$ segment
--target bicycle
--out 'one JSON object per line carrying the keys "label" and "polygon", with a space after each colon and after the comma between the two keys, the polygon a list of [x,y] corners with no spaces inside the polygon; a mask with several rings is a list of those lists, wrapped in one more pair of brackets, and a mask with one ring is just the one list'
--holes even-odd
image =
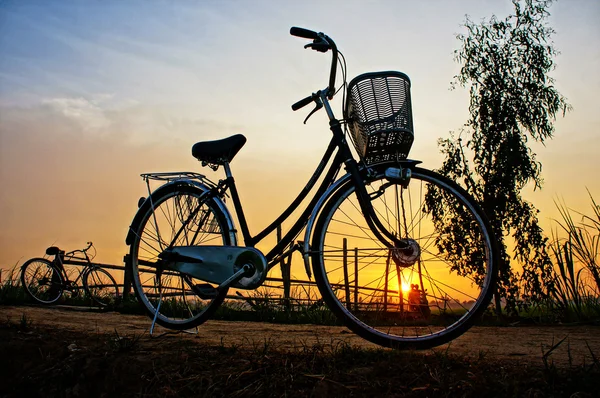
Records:
{"label": "bicycle", "polygon": [[[57,247],[53,246],[46,249],[46,255],[54,257],[52,261],[45,258],[33,258],[24,263],[21,269],[21,282],[27,294],[38,303],[45,304],[54,304],[63,296],[64,292],[69,292],[72,297],[78,297],[82,292],[100,307],[105,307],[116,302],[119,297],[119,289],[114,277],[107,271],[91,262],[95,255],[91,256],[87,253],[93,246],[93,242],[87,242],[87,248],[75,250],[66,253]],[[76,279],[71,281],[65,269],[64,264],[72,261],[83,262],[84,266],[80,268]]]}
{"label": "bicycle", "polygon": [[[495,284],[498,250],[487,218],[473,198],[459,185],[435,172],[419,167],[420,161],[407,158],[414,137],[410,93],[410,79],[403,72],[366,72],[347,83],[345,59],[330,36],[294,26],[290,31],[292,35],[311,40],[305,47],[324,53],[332,51],[329,85],[293,104],[291,109],[296,111],[311,103],[316,104],[304,123],[318,110],[325,109],[333,136],[312,177],[286,210],[256,236],[250,233],[231,169],[230,163],[247,140],[240,134],[219,140],[199,142],[192,146],[192,155],[205,167],[224,170],[225,178],[214,183],[202,174],[190,172],[145,173],[141,175],[147,186],[148,196],[141,198],[126,238],[131,260],[127,267],[137,297],[155,324],[178,330],[190,329],[204,323],[223,302],[230,288],[254,289],[262,285],[269,270],[285,257],[300,251],[309,279],[313,275],[325,303],[350,329],[367,340],[386,347],[423,349],[445,343],[465,332],[488,306]],[[290,229],[265,255],[255,247],[295,211],[317,184],[320,178],[320,183],[306,207]],[[337,93],[335,87],[338,62],[343,76],[343,119],[336,119],[329,102]],[[225,202],[226,197],[231,198],[239,225],[239,231]],[[346,137],[351,140],[359,157],[353,155]],[[238,230],[245,244],[238,245]],[[161,186],[151,190],[150,181]],[[304,240],[296,240],[304,229]],[[470,225],[466,231],[458,225]],[[346,173],[339,177],[343,166]]]}

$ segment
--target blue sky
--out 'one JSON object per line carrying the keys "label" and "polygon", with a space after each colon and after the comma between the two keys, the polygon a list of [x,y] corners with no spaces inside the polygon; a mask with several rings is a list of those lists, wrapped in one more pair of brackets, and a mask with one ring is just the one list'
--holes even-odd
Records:
{"label": "blue sky", "polygon": [[[466,13],[474,22],[494,14],[502,18],[512,10],[510,1],[493,0],[369,1],[186,1],[4,0],[0,2],[0,179],[5,188],[0,195],[0,211],[5,221],[0,228],[0,246],[12,249],[0,251],[0,266],[12,265],[22,256],[38,254],[49,244],[77,245],[91,239],[99,241],[108,260],[118,262],[125,250],[123,237],[144,187],[139,178],[141,172],[183,169],[199,171],[200,166],[189,154],[193,143],[243,132],[249,140],[233,164],[254,232],[275,217],[304,185],[330,138],[324,114],[314,116],[306,126],[301,123],[307,112],[291,112],[290,104],[327,84],[329,56],[301,49],[305,41],[288,35],[291,25],[325,32],[335,39],[348,60],[349,78],[367,71],[397,69],[411,77],[416,136],[411,156],[425,161],[426,167],[435,168],[442,162],[435,142],[452,130],[458,130],[468,117],[467,90],[450,90],[450,83],[459,68],[452,58]],[[544,190],[527,195],[543,211],[542,217],[552,217],[554,199],[559,198],[584,211],[588,203],[586,187],[599,199],[600,185],[597,181],[600,116],[596,105],[600,84],[600,1],[564,0],[552,4],[550,22],[557,32],[553,39],[560,53],[554,73],[557,86],[575,109],[557,123],[556,137],[545,146],[533,146],[544,165]],[[41,189],[47,205],[60,209],[60,215],[47,214],[38,200]],[[339,114],[342,98],[333,103]]]}

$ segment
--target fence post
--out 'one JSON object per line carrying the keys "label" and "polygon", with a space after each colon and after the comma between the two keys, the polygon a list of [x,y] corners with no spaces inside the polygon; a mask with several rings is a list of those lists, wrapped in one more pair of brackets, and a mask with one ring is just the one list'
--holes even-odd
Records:
{"label": "fence post", "polygon": [[124,300],[128,298],[130,294],[131,291],[132,275],[130,275],[131,267],[131,258],[129,254],[126,254],[123,259],[125,265],[124,274],[123,297]]}
{"label": "fence post", "polygon": [[350,301],[351,303],[350,296],[349,275],[348,276],[347,251],[347,238],[343,238],[343,263],[344,281],[345,287],[346,305],[349,310],[350,308]]}
{"label": "fence post", "polygon": [[[286,311],[290,311],[291,307],[290,297],[291,277],[291,254],[287,262],[282,257],[280,261],[281,273],[283,282],[284,298],[284,304]],[[282,237],[282,230],[281,225],[277,225],[277,242],[280,242]]]}
{"label": "fence post", "polygon": [[399,301],[400,313],[403,314],[404,312],[404,300],[402,286],[402,280],[400,267],[396,264],[396,270],[398,282],[398,289]]}
{"label": "fence post", "polygon": [[389,280],[389,269],[391,250],[388,254],[386,261],[385,281],[384,282],[384,299],[383,308],[384,312],[387,311],[388,294]]}
{"label": "fence post", "polygon": [[354,249],[354,303],[355,311],[358,311],[358,286],[359,288],[358,281],[358,249],[356,246]]}

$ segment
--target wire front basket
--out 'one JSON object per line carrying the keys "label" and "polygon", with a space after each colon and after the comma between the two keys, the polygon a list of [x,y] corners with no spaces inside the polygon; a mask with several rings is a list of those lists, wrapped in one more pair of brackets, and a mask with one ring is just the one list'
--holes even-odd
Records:
{"label": "wire front basket", "polygon": [[358,153],[366,164],[372,164],[390,161],[406,159],[412,145],[414,136],[410,92],[410,81],[407,75],[400,72],[388,71],[362,74],[353,79],[348,86],[348,96],[344,110],[344,116],[347,121],[351,138]]}

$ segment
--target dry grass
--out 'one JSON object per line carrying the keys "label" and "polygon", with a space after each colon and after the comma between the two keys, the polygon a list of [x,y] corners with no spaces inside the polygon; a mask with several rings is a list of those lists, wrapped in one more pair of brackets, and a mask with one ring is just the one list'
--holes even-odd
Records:
{"label": "dry grass", "polygon": [[0,362],[0,397],[94,397],[99,396],[166,397],[236,397],[286,396],[301,397],[439,397],[570,396],[587,397],[596,392],[600,366],[595,354],[591,363],[579,366],[555,367],[552,362],[552,352],[562,341],[540,353],[539,365],[526,365],[517,361],[501,362],[491,360],[483,354],[476,358],[466,358],[442,351],[420,352],[361,349],[340,343],[306,345],[293,351],[281,350],[269,341],[244,345],[207,345],[175,335],[152,338],[147,335],[125,335],[96,333],[88,334],[39,326],[31,322],[16,319],[4,321],[0,326],[0,357],[12,359]]}

